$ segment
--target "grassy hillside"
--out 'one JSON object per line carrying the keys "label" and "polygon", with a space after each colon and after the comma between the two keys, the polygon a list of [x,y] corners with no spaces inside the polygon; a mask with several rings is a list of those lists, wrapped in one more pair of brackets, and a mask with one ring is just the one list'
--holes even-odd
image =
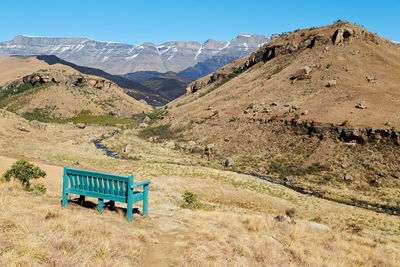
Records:
{"label": "grassy hillside", "polygon": [[[399,238],[395,236],[388,236],[379,231],[398,233],[399,217],[382,214],[300,194],[279,185],[273,184],[242,174],[237,174],[200,166],[199,162],[206,164],[206,160],[184,154],[179,150],[167,150],[160,144],[149,143],[137,137],[137,130],[125,127],[119,129],[119,133],[104,144],[115,149],[129,143],[135,143],[135,150],[128,155],[136,160],[120,160],[108,158],[90,142],[103,134],[112,132],[116,128],[101,126],[90,126],[82,130],[69,125],[59,124],[52,125],[46,130],[33,129],[29,132],[22,132],[14,129],[13,124],[26,122],[14,114],[2,111],[0,115],[1,152],[0,161],[0,173],[4,172],[17,158],[25,158],[36,163],[48,173],[47,177],[38,181],[45,184],[48,190],[44,196],[24,191],[17,183],[0,183],[0,228],[2,229],[0,259],[2,265],[64,265],[89,264],[119,266],[123,265],[154,266],[187,265],[195,266],[238,265],[254,266],[267,265],[277,266],[316,265],[339,266],[357,265],[370,266],[378,265],[395,266],[398,261]],[[135,214],[132,225],[125,220],[123,209],[106,210],[101,214],[97,213],[94,200],[89,198],[84,207],[76,204],[71,200],[67,209],[60,207],[62,165],[126,175],[134,172],[136,181],[151,180],[149,217],[145,217]],[[185,209],[181,207],[185,190],[195,193],[203,205],[202,209]],[[291,208],[295,208],[295,223],[279,222],[273,218]],[[172,160],[177,164],[167,163]]]}
{"label": "grassy hillside", "polygon": [[150,109],[149,106],[126,95],[122,89],[112,82],[96,76],[91,76],[76,72],[75,70],[66,65],[56,64],[54,69],[44,69],[45,65],[32,57],[12,57],[0,60],[0,69],[5,69],[7,65],[14,68],[11,70],[7,70],[0,75],[0,82],[4,87],[0,92],[0,107],[7,110],[21,115],[32,120],[50,121],[59,120],[70,118],[82,118],[82,116],[103,116],[125,118]]}

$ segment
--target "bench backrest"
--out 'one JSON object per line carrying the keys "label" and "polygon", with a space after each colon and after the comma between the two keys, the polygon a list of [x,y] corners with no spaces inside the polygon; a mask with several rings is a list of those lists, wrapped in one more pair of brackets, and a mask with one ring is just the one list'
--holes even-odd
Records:
{"label": "bench backrest", "polygon": [[69,168],[67,165],[64,169],[64,186],[66,190],[68,187],[68,192],[78,194],[83,194],[89,196],[119,201],[122,202],[126,202],[128,188],[130,188],[133,184],[133,175],[126,176],[122,176],[110,174],[91,171]]}

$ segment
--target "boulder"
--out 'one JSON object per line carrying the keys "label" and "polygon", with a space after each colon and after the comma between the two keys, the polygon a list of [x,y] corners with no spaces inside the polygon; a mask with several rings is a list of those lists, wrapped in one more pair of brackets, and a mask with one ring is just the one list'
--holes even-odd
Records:
{"label": "boulder", "polygon": [[234,160],[231,158],[228,157],[224,159],[221,164],[226,167],[228,167],[234,165]]}
{"label": "boulder", "polygon": [[164,147],[165,147],[165,148],[170,150],[175,148],[175,143],[172,141],[170,141],[166,143]]}
{"label": "boulder", "polygon": [[305,110],[300,114],[304,116],[304,115],[308,115],[309,113],[309,111],[308,110]]}
{"label": "boulder", "polygon": [[204,152],[204,148],[202,146],[196,145],[191,149],[191,153],[195,154],[193,153],[203,154]]}
{"label": "boulder", "polygon": [[211,152],[215,152],[215,144],[211,143],[213,144],[207,144],[206,149],[206,150]]}
{"label": "boulder", "polygon": [[295,176],[286,176],[285,178],[284,176],[284,181],[287,182],[293,181],[296,180],[297,177]]}
{"label": "boulder", "polygon": [[157,136],[153,136],[149,137],[148,141],[149,139],[149,142],[155,142],[159,139],[158,138]]}
{"label": "boulder", "polygon": [[272,101],[271,106],[278,106],[278,103],[277,102],[273,102]]}
{"label": "boulder", "polygon": [[140,123],[139,126],[139,128],[147,128],[149,125],[148,124],[143,122],[144,123]]}
{"label": "boulder", "polygon": [[343,178],[345,181],[353,181],[353,176],[349,174],[345,174]]}
{"label": "boulder", "polygon": [[152,120],[147,116],[146,116],[143,121],[144,123],[148,123]]}
{"label": "boulder", "polygon": [[14,127],[18,130],[26,132],[29,132],[29,130],[25,128],[25,126],[23,124],[19,123],[15,124]]}
{"label": "boulder", "polygon": [[366,101],[360,101],[356,106],[356,108],[363,109],[367,108]]}
{"label": "boulder", "polygon": [[196,144],[196,142],[192,141],[188,141],[187,145],[188,145],[189,148],[193,148]]}
{"label": "boulder", "polygon": [[326,85],[326,87],[333,87],[337,85],[337,80],[329,80]]}
{"label": "boulder", "polygon": [[143,99],[139,100],[139,102],[140,102],[147,105],[148,103]]}
{"label": "boulder", "polygon": [[301,76],[309,74],[311,71],[312,70],[311,67],[307,66],[305,66],[297,70],[292,74],[291,79],[295,79]]}
{"label": "boulder", "polygon": [[78,129],[83,129],[87,126],[83,123],[79,123],[75,124],[75,127],[80,128]]}
{"label": "boulder", "polygon": [[98,81],[95,79],[88,79],[87,82],[88,84],[94,87],[96,86],[94,85],[96,85]]}
{"label": "boulder", "polygon": [[132,144],[127,144],[124,150],[124,154],[125,152],[126,154],[132,152],[133,146]]}
{"label": "boulder", "polygon": [[370,83],[375,81],[377,79],[375,77],[371,76],[366,76],[367,81]]}
{"label": "boulder", "polygon": [[274,217],[275,220],[279,222],[289,222],[290,220],[291,219],[287,216],[283,215],[276,215],[278,216]]}
{"label": "boulder", "polygon": [[310,222],[309,225],[310,228],[320,230],[329,230],[329,227],[325,225],[314,222]]}
{"label": "boulder", "polygon": [[104,87],[108,89],[109,88],[111,87],[111,82],[107,81],[104,82]]}
{"label": "boulder", "polygon": [[36,120],[32,120],[34,121],[30,121],[29,124],[32,128],[34,128],[42,130],[46,130],[47,126],[47,124],[46,123],[42,123]]}

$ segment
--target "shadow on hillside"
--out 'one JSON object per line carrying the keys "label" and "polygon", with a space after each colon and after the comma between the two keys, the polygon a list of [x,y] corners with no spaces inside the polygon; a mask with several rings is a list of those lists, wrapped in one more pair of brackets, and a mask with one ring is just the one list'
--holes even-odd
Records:
{"label": "shadow on hillside", "polygon": [[121,77],[119,76],[113,75],[99,69],[82,66],[63,60],[53,55],[37,55],[36,58],[45,62],[50,65],[61,64],[68,66],[84,74],[97,76],[102,78],[107,79],[115,83],[119,86],[123,88],[134,89],[139,91],[148,92],[149,89],[140,84]]}
{"label": "shadow on hillside", "polygon": [[[96,209],[97,211],[97,204],[93,202],[85,200],[86,201],[81,201],[80,198],[76,198],[74,199],[70,199],[68,200],[68,204],[76,205],[79,206],[90,209]],[[116,207],[112,207],[105,202],[106,206],[105,204],[104,209],[106,209],[110,211],[113,211],[117,213],[124,213],[122,214],[126,215],[127,209],[126,208]],[[139,208],[133,208],[133,214],[141,214]]]}

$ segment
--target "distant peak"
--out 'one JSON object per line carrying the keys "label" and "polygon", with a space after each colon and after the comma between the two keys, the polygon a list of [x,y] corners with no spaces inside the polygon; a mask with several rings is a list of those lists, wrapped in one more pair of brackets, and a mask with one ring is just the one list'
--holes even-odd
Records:
{"label": "distant peak", "polygon": [[252,34],[241,33],[237,36],[240,37],[244,37],[248,38],[252,37]]}

